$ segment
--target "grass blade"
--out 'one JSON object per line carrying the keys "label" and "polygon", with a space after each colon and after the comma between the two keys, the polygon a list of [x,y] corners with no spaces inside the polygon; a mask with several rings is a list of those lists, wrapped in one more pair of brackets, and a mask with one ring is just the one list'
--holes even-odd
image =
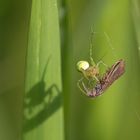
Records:
{"label": "grass blade", "polygon": [[59,25],[58,23],[58,19],[57,0],[42,0],[40,1],[36,0],[32,0],[32,7],[30,24],[29,41],[27,52],[27,65],[25,85],[25,90],[26,94],[24,102],[24,140],[32,139],[37,140],[41,139],[42,140],[47,140],[45,139],[54,140],[63,140],[63,117],[62,100],[61,91],[62,93],[61,80],[60,47]]}

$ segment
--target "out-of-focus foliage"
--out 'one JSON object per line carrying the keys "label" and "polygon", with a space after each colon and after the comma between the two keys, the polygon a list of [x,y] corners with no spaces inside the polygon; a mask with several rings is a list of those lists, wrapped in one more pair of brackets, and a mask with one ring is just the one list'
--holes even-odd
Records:
{"label": "out-of-focus foliage", "polygon": [[[69,28],[71,29],[69,33],[70,34],[72,43],[70,42],[68,43],[72,44],[71,49],[73,53],[69,52],[69,56],[72,60],[72,65],[69,65],[69,71],[72,71],[71,75],[66,72],[65,77],[67,76],[67,81],[73,76],[72,85],[67,90],[70,94],[65,102],[67,102],[70,107],[66,108],[67,124],[66,122],[67,129],[66,138],[69,140],[78,140],[76,139],[84,140],[86,139],[91,140],[95,139],[102,140],[108,140],[139,139],[140,137],[139,131],[140,127],[139,123],[140,107],[139,99],[140,97],[139,79],[140,75],[139,73],[140,67],[138,52],[138,47],[137,40],[139,40],[135,31],[139,32],[139,21],[140,20],[136,19],[137,26],[134,26],[134,19],[139,17],[135,13],[132,16],[133,10],[140,10],[138,0],[135,4],[134,8],[128,0],[120,1],[107,0],[103,1],[97,0],[84,0],[80,1],[68,0],[67,2],[69,14]],[[80,93],[76,85],[77,80],[82,76],[76,71],[75,66],[76,62],[80,60],[89,60],[89,49],[91,28],[92,26],[95,33],[93,41],[93,59],[97,62],[102,58],[104,62],[110,66],[115,62],[120,59],[124,59],[126,63],[126,70],[125,74],[110,87],[104,94],[104,95],[93,100],[86,97]],[[106,33],[107,37],[103,34]]]}
{"label": "out-of-focus foliage", "polygon": [[30,22],[29,34],[29,38],[27,52],[26,66],[25,87],[24,112],[24,126],[23,130],[24,136],[23,140],[30,140],[32,139],[37,140],[41,139],[41,140],[45,139],[54,140],[63,140],[63,120],[62,97],[61,73],[60,41],[59,24],[58,16],[57,0],[51,0],[43,0],[41,1],[35,0],[32,1],[32,6]]}
{"label": "out-of-focus foliage", "polygon": [[137,50],[139,54],[139,60],[140,58],[140,38],[139,40],[140,36],[140,27],[139,29],[140,21],[140,1],[138,0],[131,0],[132,15],[134,25],[136,37],[138,45],[137,46]]}
{"label": "out-of-focus foliage", "polygon": [[25,1],[17,0],[0,0],[0,115],[0,125],[1,123],[0,130],[0,139],[3,140],[20,140],[21,138],[22,123],[23,111],[23,104],[24,84],[24,76],[25,62],[25,58],[27,43],[28,21],[30,10],[30,1],[26,0]]}

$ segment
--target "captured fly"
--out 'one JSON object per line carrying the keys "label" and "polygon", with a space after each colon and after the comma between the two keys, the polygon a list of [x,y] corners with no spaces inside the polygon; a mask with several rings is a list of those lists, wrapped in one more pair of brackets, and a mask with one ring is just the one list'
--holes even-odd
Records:
{"label": "captured fly", "polygon": [[[77,70],[82,73],[83,77],[77,82],[77,85],[79,88],[86,96],[91,97],[96,97],[100,95],[108,89],[112,84],[115,81],[121,76],[124,74],[125,70],[125,63],[122,59],[118,61],[109,68],[103,61],[99,61],[97,64],[93,61],[92,54],[92,44],[91,42],[90,49],[90,59],[91,63],[90,64],[86,61],[79,61],[77,64]],[[101,64],[103,64],[106,68],[106,72],[105,72],[102,77],[100,71],[99,66]],[[86,85],[84,81],[84,80],[86,79],[87,83]]]}

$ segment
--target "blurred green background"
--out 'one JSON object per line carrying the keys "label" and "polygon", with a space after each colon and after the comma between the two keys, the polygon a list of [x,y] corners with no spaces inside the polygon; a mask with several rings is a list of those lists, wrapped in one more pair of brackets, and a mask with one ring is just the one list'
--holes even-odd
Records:
{"label": "blurred green background", "polygon": [[[74,0],[23,0],[0,0],[0,125],[0,140],[52,140],[125,140],[139,140],[140,138],[140,65],[140,1],[138,0]],[[93,100],[83,96],[77,87],[77,81],[82,76],[77,71],[75,66],[78,60],[85,60],[89,61],[89,48],[90,44],[91,26],[95,32],[93,40],[93,57],[96,63],[101,59],[110,66],[119,59],[124,59],[126,63],[126,73],[118,80],[106,91],[104,95]],[[106,33],[108,37],[103,34]]]}

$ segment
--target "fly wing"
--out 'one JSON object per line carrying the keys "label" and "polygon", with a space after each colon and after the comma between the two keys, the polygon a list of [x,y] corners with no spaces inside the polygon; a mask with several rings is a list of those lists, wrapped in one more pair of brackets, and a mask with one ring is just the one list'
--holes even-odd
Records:
{"label": "fly wing", "polygon": [[115,81],[122,75],[123,75],[123,74],[125,71],[125,62],[122,60],[120,60],[114,64],[111,68],[105,75],[105,77],[103,77],[102,81],[101,79],[102,87],[103,92],[104,91]]}
{"label": "fly wing", "polygon": [[94,88],[88,93],[89,97],[93,97],[93,98],[100,95],[106,90],[109,89],[107,88],[111,86],[110,85],[120,77],[125,71],[125,64],[124,60],[120,60],[113,65],[112,66],[105,74],[102,78],[100,82],[96,84]]}
{"label": "fly wing", "polygon": [[115,62],[117,63],[113,65],[108,73],[104,79],[104,81],[109,83],[110,84],[111,84],[121,76],[125,71],[125,62],[122,60],[117,61],[119,62]]}

